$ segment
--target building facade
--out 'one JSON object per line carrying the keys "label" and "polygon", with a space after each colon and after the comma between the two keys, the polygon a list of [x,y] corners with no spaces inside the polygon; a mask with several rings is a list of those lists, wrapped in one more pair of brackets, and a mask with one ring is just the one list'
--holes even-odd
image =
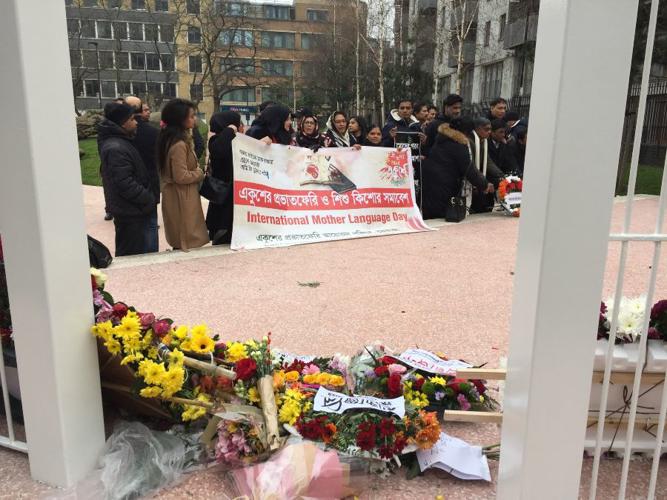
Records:
{"label": "building facade", "polygon": [[[484,104],[496,97],[517,98],[530,96],[539,0],[483,0],[465,2],[467,8],[465,14],[460,7],[464,2],[457,0],[438,0],[437,18],[438,32],[434,70],[435,87],[433,97],[438,104],[448,93],[460,93],[467,104]],[[459,40],[463,40],[463,48],[459,51]]]}
{"label": "building facade", "polygon": [[165,0],[66,0],[66,9],[73,87],[76,106],[78,110],[101,108],[103,103],[119,96],[131,94],[139,96],[154,106],[159,106],[162,101],[178,95],[178,75],[175,62],[176,52],[175,48],[174,15],[169,12],[169,2]]}

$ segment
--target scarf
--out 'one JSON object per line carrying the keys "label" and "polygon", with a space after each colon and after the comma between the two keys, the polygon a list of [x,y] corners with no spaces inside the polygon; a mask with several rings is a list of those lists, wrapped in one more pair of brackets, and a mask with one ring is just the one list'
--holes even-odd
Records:
{"label": "scarf", "polygon": [[349,132],[346,130],[344,135],[340,135],[337,131],[334,124],[332,119],[334,115],[332,115],[327,122],[328,133],[333,141],[337,147],[351,147],[351,141]]}
{"label": "scarf", "polygon": [[[317,118],[312,115],[305,115],[298,121],[297,132],[297,136],[296,141],[298,146],[313,149],[319,148],[324,142],[319,130],[319,126]],[[303,129],[303,124],[308,117],[315,121],[315,128],[312,134],[306,134]]]}
{"label": "scarf", "polygon": [[[474,130],[473,133],[475,151],[474,155],[475,161],[475,165],[478,170],[482,172],[484,176],[486,176],[487,170],[488,148],[488,144],[485,140],[482,145],[482,142]],[[483,161],[481,157],[483,153]]]}

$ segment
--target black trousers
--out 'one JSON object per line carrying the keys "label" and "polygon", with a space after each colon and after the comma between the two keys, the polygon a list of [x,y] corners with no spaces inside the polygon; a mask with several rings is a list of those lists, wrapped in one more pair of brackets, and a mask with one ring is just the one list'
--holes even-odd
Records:
{"label": "black trousers", "polygon": [[130,217],[118,216],[114,216],[115,236],[115,256],[121,256],[142,254],[147,252],[146,243],[147,235],[149,228],[150,216]]}

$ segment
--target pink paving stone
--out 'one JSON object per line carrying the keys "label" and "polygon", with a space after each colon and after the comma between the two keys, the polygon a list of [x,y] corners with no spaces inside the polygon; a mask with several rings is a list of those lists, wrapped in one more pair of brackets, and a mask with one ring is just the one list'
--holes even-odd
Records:
{"label": "pink paving stone", "polygon": [[[276,346],[300,354],[353,353],[365,343],[380,340],[397,351],[415,345],[495,368],[507,354],[509,324],[519,220],[496,214],[468,218],[465,223],[444,226],[433,232],[297,246],[288,248],[232,253],[226,248],[207,248],[184,254],[178,252],[166,257],[119,258],[109,270],[107,289],[117,299],[185,324],[205,322],[225,340],[259,337],[271,331]],[[361,497],[372,499],[427,499],[442,495],[447,499],[494,498],[498,464],[491,461],[492,483],[464,482],[439,471],[429,471],[425,476],[407,482],[402,471],[388,479],[372,478],[372,487]],[[189,475],[181,484],[158,493],[157,498],[224,498],[224,482],[218,470],[213,469]],[[631,243],[623,294],[634,295],[645,291],[650,269],[653,245],[646,243]],[[16,492],[45,488],[30,480],[25,456],[0,449],[0,483]],[[88,233],[113,247],[113,223],[103,221],[103,204],[100,188],[83,187]],[[487,445],[500,441],[497,425],[444,424],[443,429],[474,444]],[[632,231],[653,231],[657,209],[656,197],[641,197],[635,204]],[[621,466],[619,460],[602,460],[598,498],[612,498],[618,487]],[[645,498],[650,461],[633,461],[628,498]],[[603,298],[613,294],[620,244],[610,243]],[[663,253],[658,276],[656,298],[667,298],[665,258]],[[618,199],[613,211],[612,232],[620,229],[625,203]],[[581,495],[587,497],[591,459],[583,460]],[[658,498],[667,498],[667,474],[660,474]],[[319,281],[320,287],[300,287],[299,283]],[[161,233],[161,249],[166,247]]]}

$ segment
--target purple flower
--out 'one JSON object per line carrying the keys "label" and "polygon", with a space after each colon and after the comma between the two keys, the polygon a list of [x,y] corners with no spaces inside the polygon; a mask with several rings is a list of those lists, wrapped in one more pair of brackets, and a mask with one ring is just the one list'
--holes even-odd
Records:
{"label": "purple flower", "polygon": [[440,401],[444,398],[445,394],[445,392],[443,391],[436,391],[435,393],[435,397],[436,401]]}
{"label": "purple flower", "polygon": [[667,311],[667,300],[660,300],[652,307],[651,312],[650,319],[653,321],[657,320],[661,316]]}
{"label": "purple flower", "polygon": [[659,332],[656,328],[652,327],[651,326],[648,330],[648,339],[661,339],[661,336]]}
{"label": "purple flower", "polygon": [[457,398],[458,401],[460,406],[461,410],[466,411],[468,411],[471,407],[470,403],[469,403],[464,394],[459,394]]}

